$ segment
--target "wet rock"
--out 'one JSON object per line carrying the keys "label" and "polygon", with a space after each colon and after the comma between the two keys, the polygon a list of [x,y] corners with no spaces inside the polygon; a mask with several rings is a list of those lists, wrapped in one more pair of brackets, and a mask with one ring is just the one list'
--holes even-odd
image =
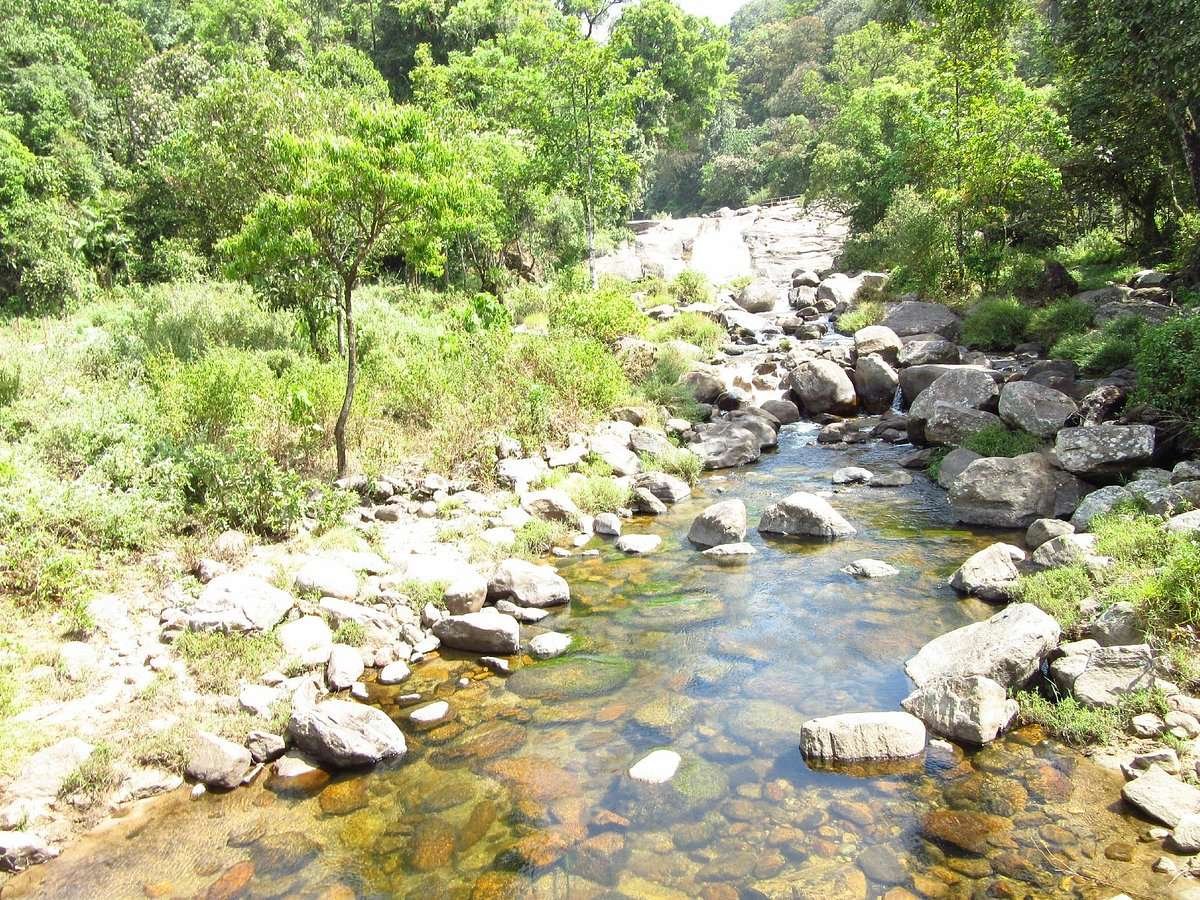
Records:
{"label": "wet rock", "polygon": [[233,573],[219,576],[206,585],[188,616],[188,625],[192,630],[248,633],[267,632],[281,621],[294,604],[292,595],[275,587],[262,579],[247,575]]}
{"label": "wet rock", "polygon": [[966,467],[950,488],[949,497],[955,516],[960,522],[998,527],[1025,528],[1038,518],[1054,518],[1073,513],[1086,492],[1086,486],[1073,476],[1055,469],[1041,453],[1031,453],[1011,458],[995,457],[975,460]]}
{"label": "wet rock", "polygon": [[757,460],[761,455],[761,445],[755,434],[745,428],[726,422],[716,422],[696,427],[695,432],[698,440],[689,445],[689,449],[699,457],[705,470],[725,469],[748,464]]}
{"label": "wet rock", "polygon": [[921,754],[925,745],[925,728],[921,721],[908,713],[898,712],[879,712],[875,713],[853,713],[808,720],[803,725],[801,731],[801,750],[806,759],[814,759],[829,762],[850,762],[860,760],[900,759]]}
{"label": "wet rock", "polygon": [[990,838],[1007,832],[1011,827],[1009,820],[992,814],[962,810],[939,809],[927,813],[922,821],[922,833],[928,839],[975,854],[983,854],[988,848]]}
{"label": "wet rock", "polygon": [[452,719],[453,715],[450,705],[445,700],[439,700],[413,709],[409,714],[409,720],[419,728],[428,729]]}
{"label": "wet rock", "polygon": [[366,779],[355,778],[332,784],[323,789],[318,796],[318,805],[324,814],[332,816],[344,816],[366,807],[369,801]]}
{"label": "wet rock", "polygon": [[1060,647],[1062,655],[1050,663],[1050,676],[1059,690],[1072,695],[1084,705],[1094,707],[1116,707],[1124,694],[1157,687],[1169,693],[1177,693],[1177,687],[1156,677],[1154,653],[1148,644],[1100,647],[1094,640],[1082,640]]}
{"label": "wet rock", "polygon": [[814,359],[804,361],[792,371],[790,381],[791,389],[808,415],[816,415],[829,412],[837,414],[851,414],[857,406],[857,398],[853,384],[842,368],[829,360]]}
{"label": "wet rock", "polygon": [[1200,789],[1186,783],[1157,767],[1152,767],[1143,775],[1126,783],[1122,790],[1122,796],[1126,801],[1151,818],[1160,821],[1173,828],[1180,824],[1186,816],[1200,813]]}
{"label": "wet rock", "polygon": [[681,379],[681,383],[690,390],[697,403],[713,403],[716,399],[725,389],[725,385],[722,380],[710,372],[699,370],[693,370],[685,374]]}
{"label": "wet rock", "polygon": [[704,510],[693,522],[688,533],[688,540],[701,547],[708,548],[744,542],[747,526],[747,516],[745,504],[739,498],[715,503]]}
{"label": "wet rock", "polygon": [[323,846],[302,831],[290,831],[266,835],[255,842],[252,846],[256,873],[264,876],[277,878],[292,874],[304,868],[320,855]]}
{"label": "wet rock", "polygon": [[647,490],[665,504],[673,504],[681,501],[691,496],[691,488],[686,481],[663,472],[647,472],[639,475],[633,479],[632,484],[635,488],[639,488]]}
{"label": "wet rock", "polygon": [[1155,445],[1154,427],[1147,425],[1104,425],[1089,427],[1065,428],[1058,433],[1053,453],[1057,465],[1063,469],[1078,475],[1089,476],[1114,474],[1131,471],[1151,459]]}
{"label": "wet rock", "polygon": [[1025,555],[1020,549],[1004,543],[996,543],[972,555],[955,572],[949,581],[950,586],[960,593],[974,595],[986,600],[1002,602],[1011,598],[1019,574],[1013,558],[1022,559]]}
{"label": "wet rock", "polygon": [[522,607],[543,608],[567,603],[570,599],[570,591],[566,582],[553,567],[534,564],[520,559],[507,559],[498,566],[489,583],[488,594],[491,599],[508,599]]}
{"label": "wet rock", "polygon": [[899,382],[899,377],[891,365],[878,355],[859,356],[855,366],[853,383],[856,393],[864,411],[871,414],[887,412],[894,403]]}
{"label": "wet rock", "polygon": [[673,738],[682,734],[695,716],[697,707],[697,702],[685,696],[673,693],[665,693],[639,707],[633,715],[633,721],[643,728],[653,731],[665,738]]}
{"label": "wet rock", "polygon": [[668,510],[667,506],[649,491],[643,488],[633,488],[631,492],[630,508],[634,512],[649,515],[664,515]]}
{"label": "wet rock", "polygon": [[1010,606],[985,621],[969,624],[932,640],[904,664],[906,671],[919,688],[940,676],[967,675],[984,675],[999,683],[1006,689],[1023,686],[1038,670],[1042,661],[1058,644],[1062,629],[1055,620],[1032,604],[1018,603]]}
{"label": "wet rock", "polygon": [[531,656],[538,660],[546,660],[556,658],[567,652],[571,648],[572,639],[569,635],[557,632],[546,632],[531,639],[527,648]]}
{"label": "wet rock", "polygon": [[243,860],[228,867],[208,888],[204,894],[204,900],[232,900],[243,895],[255,874],[254,864],[249,860]]}
{"label": "wet rock", "polygon": [[304,564],[295,576],[294,584],[297,591],[318,596],[328,596],[352,601],[358,594],[358,577],[350,567],[330,559],[311,559]]}
{"label": "wet rock", "polygon": [[1078,407],[1074,400],[1062,392],[1032,381],[1016,381],[1006,384],[1000,394],[999,403],[999,414],[1006,424],[1018,428],[1042,438],[1053,438],[1072,417],[1078,415]]}
{"label": "wet rock", "polygon": [[893,576],[899,574],[899,569],[879,560],[869,559],[862,559],[854,561],[841,569],[842,573],[856,577],[871,579]]}
{"label": "wet rock", "polygon": [[780,289],[767,280],[759,278],[752,281],[738,292],[733,299],[743,309],[751,313],[771,312],[780,298]]}
{"label": "wet rock", "polygon": [[721,562],[743,562],[757,553],[757,549],[749,543],[741,542],[740,543],[720,545],[704,551],[703,555]]}
{"label": "wet rock", "polygon": [[617,541],[617,549],[624,553],[632,555],[646,555],[656,551],[662,546],[662,538],[656,535],[644,534],[623,534]]}
{"label": "wet rock", "polygon": [[874,325],[862,328],[853,335],[856,357],[860,360],[870,355],[875,354],[888,364],[893,365],[897,363],[902,346],[901,340],[892,329],[882,325]]}
{"label": "wet rock", "polygon": [[455,852],[456,842],[454,829],[450,825],[438,818],[431,817],[422,820],[414,830],[410,846],[408,860],[409,867],[416,872],[429,872],[449,865]]}
{"label": "wet rock", "polygon": [[681,762],[681,758],[679,754],[667,749],[660,749],[654,751],[634,764],[629,770],[629,775],[632,779],[649,784],[661,784],[671,780],[675,775]]}
{"label": "wet rock", "polygon": [[1025,541],[1028,548],[1034,550],[1053,538],[1073,533],[1075,529],[1073,525],[1060,519],[1044,518],[1033,521],[1026,532]]}
{"label": "wet rock", "polygon": [[349,701],[326,700],[316,704],[299,703],[294,706],[288,726],[288,735],[297,747],[322,763],[339,768],[349,768],[374,765],[385,759],[402,757],[407,750],[403,734],[392,720],[379,709]]}
{"label": "wet rock", "polygon": [[330,775],[318,767],[315,761],[296,751],[292,751],[284,754],[274,762],[270,779],[267,786],[272,790],[283,791],[312,792],[322,787],[330,781]]}
{"label": "wet rock", "polygon": [[389,686],[398,684],[406,680],[410,676],[411,671],[407,663],[400,661],[396,661],[386,666],[379,672],[378,679],[378,683],[382,685]]}
{"label": "wet rock", "polygon": [[256,764],[270,762],[282,757],[286,749],[286,744],[282,736],[262,731],[251,731],[246,738],[245,745],[250,754],[252,762]]}
{"label": "wet rock", "polygon": [[871,471],[862,467],[852,466],[848,467],[843,467],[835,470],[831,477],[832,483],[840,485],[849,484],[865,484],[870,482],[874,476]]}
{"label": "wet rock", "polygon": [[459,616],[449,616],[434,624],[433,633],[445,646],[464,651],[496,655],[509,655],[518,653],[520,649],[520,626],[516,619],[498,611],[492,606],[477,612]]}
{"label": "wet rock", "polygon": [[593,524],[593,529],[596,534],[617,537],[621,535],[622,531],[622,524],[620,519],[615,513],[599,513],[594,517]]}
{"label": "wet rock", "polygon": [[782,399],[763,401],[760,408],[770,413],[783,425],[797,423],[800,419],[800,413],[796,404],[789,400]]}
{"label": "wet rock", "polygon": [[198,732],[192,743],[186,768],[186,776],[209,787],[229,790],[239,786],[252,764],[250,751],[245,747],[209,732]]}
{"label": "wet rock", "polygon": [[811,536],[831,539],[853,535],[856,531],[827,501],[811,493],[797,492],[765,509],[758,527],[759,533],[795,536]]}
{"label": "wet rock", "polygon": [[1005,688],[993,680],[981,675],[934,678],[902,700],[903,708],[924,721],[934,732],[955,740],[978,744],[988,743],[1009,727],[1018,713],[1017,701],[1008,699]]}
{"label": "wet rock", "polygon": [[890,847],[883,845],[872,845],[864,849],[857,858],[857,863],[869,879],[877,884],[888,885],[900,885],[908,882],[909,875],[897,853]]}

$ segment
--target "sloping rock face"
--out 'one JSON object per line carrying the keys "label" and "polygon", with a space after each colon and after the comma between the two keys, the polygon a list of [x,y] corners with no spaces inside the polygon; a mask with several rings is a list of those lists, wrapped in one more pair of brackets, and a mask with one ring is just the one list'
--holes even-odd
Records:
{"label": "sloping rock face", "polygon": [[990,678],[977,675],[937,677],[901,701],[904,709],[923,720],[931,730],[950,739],[983,745],[993,740],[1012,723],[1018,712],[1017,702],[1008,698],[1004,687]]}
{"label": "sloping rock face", "polygon": [[1200,812],[1200,790],[1169,774],[1157,766],[1152,766],[1145,774],[1125,784],[1122,791],[1124,799],[1147,815],[1172,827],[1177,826],[1184,817]]}
{"label": "sloping rock face", "polygon": [[1000,394],[999,403],[999,414],[1007,424],[1043,438],[1053,438],[1079,410],[1075,401],[1061,391],[1030,381],[1016,381],[1005,385]]}
{"label": "sloping rock face", "polygon": [[1038,518],[1056,518],[1072,514],[1087,492],[1088,486],[1072,475],[1055,468],[1043,454],[1032,453],[1010,458],[991,457],[975,460],[966,467],[950,488],[949,499],[956,518],[960,522],[997,527],[1025,528]]}
{"label": "sloping rock face", "polygon": [[868,760],[902,759],[920,754],[925,748],[925,727],[921,721],[907,712],[869,712],[839,715],[809,720],[803,723],[801,730],[801,749],[805,758],[829,762],[850,762]]}
{"label": "sloping rock face", "polygon": [[1037,672],[1042,662],[1058,645],[1062,631],[1057,621],[1031,604],[1019,603],[1010,606],[985,621],[969,624],[932,640],[904,664],[909,677],[921,688],[938,677],[981,675],[992,679],[1006,689],[1024,686]]}
{"label": "sloping rock face", "polygon": [[326,700],[319,703],[301,703],[294,707],[288,726],[289,736],[300,749],[322,763],[339,768],[353,768],[374,765],[386,759],[402,757],[407,749],[403,734],[391,718],[377,708],[344,700]]}

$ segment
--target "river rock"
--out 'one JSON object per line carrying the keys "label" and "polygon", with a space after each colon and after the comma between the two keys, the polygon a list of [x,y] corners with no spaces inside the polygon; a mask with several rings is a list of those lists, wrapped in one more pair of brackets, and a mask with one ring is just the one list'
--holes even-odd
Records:
{"label": "river rock", "polygon": [[[939,402],[934,404],[928,418],[923,421],[924,429],[922,438],[915,438],[933,444],[948,446],[957,446],[965,442],[971,436],[987,428],[1002,427],[1002,423],[998,416],[985,411],[959,407],[945,402]],[[909,418],[910,424],[915,420]]]}
{"label": "river rock", "polygon": [[282,736],[268,732],[255,730],[248,733],[245,741],[245,745],[250,754],[252,762],[256,764],[272,762],[282,757],[286,750],[286,742]]}
{"label": "river rock", "polygon": [[760,278],[752,281],[740,290],[734,298],[736,303],[743,309],[751,313],[771,312],[780,296],[780,289],[767,280]]}
{"label": "river rock", "polygon": [[980,454],[966,448],[958,447],[949,451],[943,458],[938,467],[937,476],[937,481],[940,486],[948,490],[966,468],[970,464],[976,460],[982,458]]}
{"label": "river rock", "polygon": [[1026,531],[1025,542],[1029,550],[1034,550],[1053,538],[1073,533],[1075,529],[1071,523],[1056,518],[1042,518],[1034,521]]}
{"label": "river rock", "polygon": [[1153,455],[1155,444],[1155,431],[1151,425],[1106,425],[1065,428],[1058,432],[1053,453],[1056,464],[1062,469],[1083,476],[1108,475],[1128,472],[1149,461]]}
{"label": "river rock", "polygon": [[1050,677],[1060,691],[1071,694],[1082,704],[1092,707],[1117,707],[1125,694],[1158,687],[1169,693],[1177,693],[1176,686],[1156,677],[1154,652],[1148,644],[1102,647],[1094,640],[1086,639],[1063,645],[1060,656],[1050,663]]}
{"label": "river rock", "polygon": [[961,330],[961,319],[946,306],[935,303],[919,301],[903,301],[889,308],[881,324],[889,328],[900,337],[915,335],[937,334],[949,340],[956,340]]}
{"label": "river rock", "polygon": [[570,593],[567,583],[553,567],[535,564],[515,558],[506,560],[498,566],[489,583],[488,596],[492,599],[508,599],[520,606],[542,608],[569,603]]}
{"label": "river rock", "polygon": [[1143,641],[1144,637],[1137,609],[1130,602],[1122,601],[1114,604],[1104,610],[1094,619],[1081,628],[1082,637],[1094,640],[1101,646],[1137,645]]}
{"label": "river rock", "polygon": [[759,533],[795,536],[810,536],[832,539],[853,535],[857,531],[828,502],[814,494],[803,492],[797,492],[765,509],[758,526]]}
{"label": "river rock", "polygon": [[622,438],[614,434],[597,434],[588,439],[589,450],[609,467],[616,476],[631,476],[641,471],[641,463],[639,458],[628,446],[628,438]]}
{"label": "river rock", "polygon": [[1010,426],[1021,429],[1042,438],[1053,438],[1072,417],[1078,415],[1078,407],[1074,400],[1062,392],[1032,381],[1015,381],[1005,385],[1000,394],[999,403],[999,416]]}
{"label": "river rock", "polygon": [[641,454],[649,454],[655,456],[663,456],[671,452],[675,448],[663,431],[646,427],[635,427],[630,435],[631,449],[635,452]]}
{"label": "river rock", "polygon": [[548,521],[559,522],[576,528],[580,520],[580,512],[573,500],[564,491],[551,488],[528,493],[522,498],[521,508],[532,516]]}
{"label": "river rock", "polygon": [[694,430],[697,440],[689,445],[689,449],[699,457],[705,470],[731,468],[748,464],[757,460],[761,455],[761,445],[755,434],[747,429],[728,422],[714,422],[698,426]]}
{"label": "river rock", "polygon": [[870,483],[874,476],[871,471],[862,467],[854,466],[840,468],[834,471],[831,477],[832,483],[837,485],[854,484],[865,484]]}
{"label": "river rock", "polygon": [[825,359],[812,359],[803,362],[792,371],[790,382],[792,391],[799,400],[801,406],[810,416],[824,413],[847,414],[853,413],[857,404],[857,398],[853,384],[840,365]]}
{"label": "river rock", "polygon": [[1154,765],[1143,775],[1126,783],[1122,790],[1123,798],[1143,813],[1173,828],[1179,825],[1186,817],[1200,813],[1200,789],[1191,786]]}
{"label": "river rock", "polygon": [[357,574],[348,566],[330,559],[309,559],[295,575],[294,586],[297,591],[323,597],[327,596],[352,601],[357,595],[359,586]]}
{"label": "river rock", "polygon": [[332,648],[326,666],[326,682],[332,690],[337,691],[348,689],[362,676],[365,667],[359,650],[351,646],[336,644]]}
{"label": "river rock", "polygon": [[202,731],[197,733],[192,743],[186,768],[186,776],[209,787],[228,790],[239,786],[252,764],[250,751],[245,747],[209,732]]}
{"label": "river rock", "polygon": [[446,588],[443,594],[443,601],[447,611],[452,615],[459,615],[479,611],[483,606],[488,594],[488,581],[481,574],[471,571],[458,575]]}
{"label": "river rock", "polygon": [[1030,558],[1031,565],[1040,569],[1052,569],[1061,568],[1078,563],[1084,563],[1090,568],[1099,568],[1111,562],[1095,554],[1096,540],[1095,535],[1071,533],[1058,536],[1044,543],[1036,549]]}
{"label": "river rock", "polygon": [[378,682],[380,685],[389,686],[398,684],[404,681],[411,675],[411,671],[407,663],[403,661],[397,661],[387,665],[380,670],[378,677]]}
{"label": "river rock", "polygon": [[856,577],[871,579],[893,576],[899,574],[899,570],[893,566],[882,561],[871,559],[860,559],[852,562],[841,569],[842,573]]}
{"label": "river rock", "polygon": [[321,616],[305,616],[280,626],[276,634],[286,658],[307,667],[325,665],[333,648],[333,635],[326,621]]}
{"label": "river rock", "polygon": [[433,633],[444,645],[451,648],[475,653],[509,655],[520,651],[520,626],[515,618],[497,611],[494,607],[488,607],[478,612],[447,617],[433,625]]}
{"label": "river rock", "polygon": [[950,586],[961,593],[972,595],[995,602],[1004,602],[1011,598],[1019,574],[1013,558],[1024,558],[1024,553],[1020,549],[1004,543],[995,543],[969,557],[949,579]]}
{"label": "river rock", "polygon": [[688,538],[692,543],[704,548],[710,548],[722,545],[738,543],[744,541],[747,528],[747,512],[744,502],[739,499],[732,499],[713,504],[705,509],[693,522],[689,530]]}
{"label": "river rock", "polygon": [[593,520],[593,530],[595,534],[615,537],[620,535],[622,531],[622,525],[620,517],[614,513],[608,512],[597,514]]}
{"label": "river rock", "polygon": [[982,744],[992,741],[1012,723],[1018,712],[1017,702],[1008,698],[1004,687],[990,678],[977,675],[957,675],[932,679],[912,693],[902,701],[903,708],[924,721],[927,726],[937,733],[954,740]]}
{"label": "river rock", "polygon": [[1134,502],[1134,496],[1128,489],[1119,485],[1109,485],[1093,491],[1084,497],[1071,517],[1071,524],[1075,529],[1084,530],[1088,529],[1094,517],[1108,513],[1119,504]]}
{"label": "river rock", "polygon": [[809,720],[803,723],[801,730],[801,749],[805,758],[831,762],[845,762],[907,758],[922,753],[925,745],[925,728],[920,720],[906,712],[870,712],[845,714]]}
{"label": "river rock", "polygon": [[32,865],[39,865],[57,857],[60,852],[35,833],[19,831],[0,831],[0,871],[20,872]]}
{"label": "river rock", "polygon": [[265,580],[245,574],[231,573],[216,577],[205,586],[188,616],[188,625],[191,630],[248,633],[267,632],[280,622],[295,603],[291,594],[275,587]]}
{"label": "river rock", "polygon": [[634,487],[647,490],[665,504],[675,504],[691,496],[692,491],[687,482],[682,479],[663,472],[646,472],[635,477],[632,483]]}
{"label": "river rock", "polygon": [[572,642],[570,635],[551,631],[536,636],[530,640],[528,647],[530,655],[539,660],[546,660],[560,656],[569,650]]}
{"label": "river rock", "polygon": [[892,329],[882,325],[871,325],[858,330],[853,336],[856,358],[860,360],[872,354],[878,355],[883,361],[892,366],[897,364],[902,345],[901,340]]}
{"label": "river rock", "polygon": [[759,407],[773,416],[783,425],[792,424],[800,421],[800,413],[796,404],[786,399],[775,399],[764,401]]}
{"label": "river rock", "polygon": [[679,754],[667,749],[659,749],[653,751],[633,765],[629,770],[629,776],[636,781],[648,784],[662,784],[671,780],[678,770],[682,760]]}
{"label": "river rock", "polygon": [[720,545],[703,551],[703,555],[721,562],[727,562],[744,561],[758,552],[752,544],[744,542],[737,543]]}
{"label": "river rock", "polygon": [[1200,813],[1189,813],[1181,818],[1174,828],[1170,838],[1173,846],[1181,852],[1187,854],[1194,854],[1200,851]]}
{"label": "river rock", "polygon": [[961,351],[957,344],[951,341],[941,340],[918,340],[905,341],[899,354],[898,361],[899,366],[904,368],[912,366],[936,364],[951,365],[958,365],[961,361]]}
{"label": "river rock", "polygon": [[658,535],[644,534],[623,534],[616,542],[617,549],[624,553],[635,555],[645,555],[657,551],[662,546],[662,539]]}
{"label": "river rock", "polygon": [[538,480],[548,471],[547,463],[539,456],[527,458],[506,458],[498,461],[496,467],[497,479],[501,484],[519,491],[524,490],[529,484]]}
{"label": "river rock", "polygon": [[299,702],[294,705],[288,725],[288,734],[294,744],[318,762],[337,768],[352,768],[374,765],[385,759],[402,757],[407,749],[403,734],[392,719],[380,709],[350,701],[330,699],[317,703]]}
{"label": "river rock", "polygon": [[725,383],[712,372],[701,370],[688,371],[681,379],[681,383],[691,392],[696,402],[712,404],[725,389]]}
{"label": "river rock", "polygon": [[1054,468],[1043,454],[1032,453],[1010,458],[1000,457],[981,458],[970,463],[950,487],[949,500],[959,522],[997,527],[1022,528],[1041,518],[1069,515],[1075,511],[1086,491],[1086,485],[1074,476]]}
{"label": "river rock", "polygon": [[855,365],[853,385],[865,413],[876,414],[886,412],[893,406],[899,381],[899,377],[891,365],[879,355],[860,355]]}
{"label": "river rock", "polygon": [[972,623],[935,638],[905,663],[905,670],[919,688],[938,677],[962,675],[982,675],[997,681],[1006,689],[1021,687],[1037,673],[1043,660],[1058,646],[1061,630],[1058,622],[1032,604],[1020,603],[1011,605],[985,621]]}

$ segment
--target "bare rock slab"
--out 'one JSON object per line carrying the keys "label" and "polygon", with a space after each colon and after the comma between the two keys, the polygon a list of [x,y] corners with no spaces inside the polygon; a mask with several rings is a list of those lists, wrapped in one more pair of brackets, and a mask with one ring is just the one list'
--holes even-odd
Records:
{"label": "bare rock slab", "polygon": [[1180,824],[1186,817],[1200,812],[1200,789],[1186,783],[1157,767],[1151,767],[1145,774],[1126,783],[1122,790],[1123,798],[1144,814],[1173,828]]}
{"label": "bare rock slab", "polygon": [[801,730],[801,749],[805,758],[827,762],[848,762],[866,760],[902,759],[917,755],[924,751],[926,734],[925,727],[921,720],[906,712],[870,712],[838,715],[809,720],[803,723]]}

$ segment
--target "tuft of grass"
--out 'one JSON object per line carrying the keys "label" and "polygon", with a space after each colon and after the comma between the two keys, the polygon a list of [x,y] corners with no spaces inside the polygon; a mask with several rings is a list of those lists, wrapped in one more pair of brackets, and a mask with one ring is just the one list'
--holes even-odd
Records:
{"label": "tuft of grass", "polygon": [[564,523],[536,519],[532,519],[515,532],[516,539],[512,548],[513,555],[530,560],[536,560],[548,554],[552,548],[565,542],[571,531]]}
{"label": "tuft of grass", "polygon": [[951,448],[946,447],[936,448],[927,465],[926,470],[930,478],[936,481],[940,472],[940,468],[945,458],[949,453]]}
{"label": "tuft of grass", "polygon": [[1159,573],[1151,579],[1141,597],[1141,612],[1153,632],[1180,626],[1200,626],[1200,544],[1186,535],[1172,543]]}
{"label": "tuft of grass", "polygon": [[700,347],[705,353],[711,355],[718,350],[726,338],[726,332],[720,324],[701,314],[686,312],[664,321],[654,323],[647,329],[647,338],[657,344],[673,340],[682,340]]}
{"label": "tuft of grass", "polygon": [[863,328],[880,323],[886,314],[886,306],[880,301],[861,301],[852,309],[838,317],[835,323],[836,330],[840,333],[846,335],[852,335]]}
{"label": "tuft of grass", "polygon": [[969,449],[985,457],[1013,457],[1036,451],[1042,446],[1041,440],[1035,436],[1022,430],[1010,430],[999,425],[993,425],[984,428],[967,437],[962,444],[964,448]]}
{"label": "tuft of grass", "polygon": [[643,471],[660,471],[682,479],[692,486],[698,482],[702,469],[702,462],[696,454],[685,448],[675,448],[667,453],[659,455],[643,454],[641,458]]}
{"label": "tuft of grass", "polygon": [[714,291],[712,286],[707,277],[697,271],[684,268],[668,286],[667,291],[674,301],[680,304],[703,303],[709,302],[713,299]]}
{"label": "tuft of grass", "polygon": [[570,497],[582,512],[593,515],[603,512],[613,512],[628,505],[630,496],[630,489],[609,475],[590,475],[572,485],[568,492]]}
{"label": "tuft of grass", "polygon": [[1163,530],[1161,518],[1137,512],[1126,511],[1118,508],[1093,518],[1088,528],[1096,537],[1096,548],[1098,554],[1112,558],[1118,566],[1155,566],[1165,562],[1173,542],[1171,535]]}
{"label": "tuft of grass", "polygon": [[273,634],[249,635],[188,631],[181,635],[174,644],[175,651],[184,662],[201,690],[223,693],[232,693],[242,681],[254,679],[274,666],[279,660],[281,648],[277,638]]}
{"label": "tuft of grass", "polygon": [[637,384],[638,389],[647,402],[659,407],[664,407],[673,415],[695,422],[702,419],[700,406],[696,401],[689,388],[680,381],[689,368],[690,362],[672,349],[660,353],[648,372]]}
{"label": "tuft of grass", "polygon": [[1052,347],[1062,338],[1087,332],[1094,318],[1094,308],[1087,303],[1073,299],[1063,299],[1034,312],[1030,319],[1025,336],[1047,348]]}
{"label": "tuft of grass", "polygon": [[1156,688],[1132,692],[1121,697],[1116,708],[1094,708],[1083,705],[1072,697],[1063,698],[1056,703],[1035,692],[1018,692],[1016,696],[1023,721],[1039,725],[1066,742],[1075,746],[1081,746],[1107,743],[1126,730],[1134,716],[1147,712],[1164,715],[1170,710],[1166,697],[1161,690]]}
{"label": "tuft of grass", "polygon": [[350,620],[345,620],[338,627],[334,633],[333,638],[334,642],[354,647],[360,647],[365,643],[367,634],[365,628],[361,623]]}
{"label": "tuft of grass", "polygon": [[95,746],[88,757],[66,776],[61,785],[58,795],[60,799],[77,799],[86,809],[94,806],[108,795],[119,783],[120,777],[117,771],[114,752],[109,744],[101,743]]}
{"label": "tuft of grass", "polygon": [[447,582],[437,581],[428,582],[416,580],[409,580],[400,585],[399,591],[409,598],[413,608],[419,611],[427,604],[431,603],[439,608],[445,609],[444,595],[447,586]]}
{"label": "tuft of grass", "polygon": [[1020,601],[1031,603],[1055,618],[1065,631],[1078,624],[1081,618],[1080,603],[1094,592],[1092,581],[1082,563],[1061,568],[1048,570],[1021,576],[1016,586],[1016,596]]}
{"label": "tuft of grass", "polygon": [[1106,375],[1118,369],[1130,367],[1133,363],[1141,337],[1146,328],[1145,321],[1133,316],[1127,316],[1107,322],[1101,329],[1079,334],[1067,335],[1055,343],[1050,352],[1051,358],[1072,360],[1086,375]]}
{"label": "tuft of grass", "polygon": [[980,349],[1011,349],[1023,340],[1032,316],[1032,310],[1013,298],[994,298],[979,301],[970,311],[963,322],[963,340],[966,345]]}

